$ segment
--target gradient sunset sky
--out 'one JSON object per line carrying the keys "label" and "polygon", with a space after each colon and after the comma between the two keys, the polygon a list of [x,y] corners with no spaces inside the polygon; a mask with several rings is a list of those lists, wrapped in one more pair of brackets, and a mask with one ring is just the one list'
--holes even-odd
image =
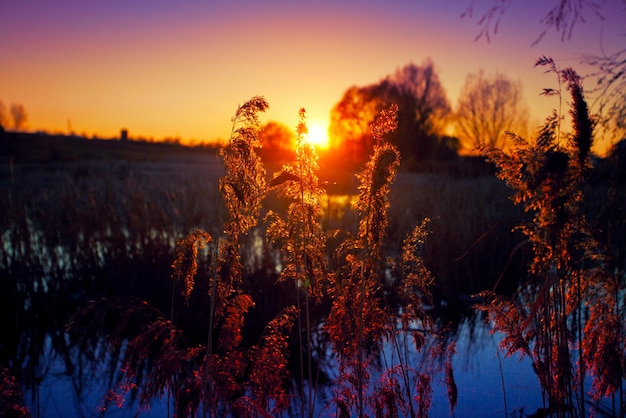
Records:
{"label": "gradient sunset sky", "polygon": [[453,107],[466,75],[482,68],[490,75],[497,70],[522,81],[533,120],[540,123],[556,105],[555,100],[538,96],[543,87],[555,87],[555,79],[532,65],[541,54],[553,57],[561,67],[573,65],[582,73],[588,70],[579,64],[583,53],[615,52],[626,44],[626,3],[622,0],[607,0],[602,9],[604,20],[588,10],[585,23],[578,23],[570,40],[562,42],[560,34],[551,30],[538,45],[530,46],[543,29],[540,21],[557,0],[512,0],[508,12],[503,16],[498,34],[490,42],[474,40],[480,29],[478,19],[494,0],[476,0],[473,18],[460,18],[472,0],[352,1],[323,0],[306,2],[265,0],[213,1],[112,0],[106,1],[65,0],[60,1],[0,0],[0,99],[7,109],[11,103],[22,103],[28,112],[28,129],[68,133],[68,129],[81,134],[117,137],[121,128],[128,128],[130,136],[211,140],[229,137],[232,115],[238,105],[255,95],[264,95],[271,105],[262,121],[275,120],[295,127],[299,107],[306,107],[310,124],[328,124],[330,110],[349,86],[372,84],[409,62],[419,64],[431,56]]}

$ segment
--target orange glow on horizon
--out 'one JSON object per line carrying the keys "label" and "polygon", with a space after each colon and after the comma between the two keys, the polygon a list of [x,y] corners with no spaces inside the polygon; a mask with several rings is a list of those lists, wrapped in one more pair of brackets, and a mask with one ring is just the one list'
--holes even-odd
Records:
{"label": "orange glow on horizon", "polygon": [[[554,87],[555,78],[532,66],[539,55],[553,56],[562,68],[571,65],[585,74],[591,71],[580,64],[580,52],[596,53],[598,35],[602,29],[604,50],[611,52],[622,49],[623,11],[609,1],[604,20],[591,17],[588,25],[577,25],[571,40],[564,42],[552,31],[535,48],[530,45],[543,28],[539,3],[512,3],[501,31],[491,42],[473,41],[478,31],[476,19],[459,19],[469,0],[452,6],[444,2],[409,2],[391,3],[365,2],[251,3],[241,8],[239,3],[192,2],[183,7],[165,2],[145,7],[142,2],[85,2],[62,0],[66,8],[52,2],[40,2],[34,11],[32,2],[4,2],[0,8],[0,37],[12,40],[2,45],[0,57],[0,99],[7,108],[11,103],[22,103],[28,113],[26,130],[115,138],[124,126],[131,137],[158,140],[179,137],[182,143],[227,142],[231,129],[231,118],[237,106],[255,95],[264,95],[271,107],[261,119],[281,121],[293,129],[298,108],[305,105],[308,115],[315,115],[308,126],[315,132],[314,122],[327,127],[330,110],[351,86],[366,86],[377,82],[405,64],[431,58],[453,108],[467,74],[483,69],[488,73],[499,71],[523,82],[524,96],[531,111],[531,120],[542,121],[559,104],[538,94],[546,87]],[[310,141],[320,148],[328,148],[327,136],[317,132]],[[523,22],[510,21],[518,13],[525,13]]]}

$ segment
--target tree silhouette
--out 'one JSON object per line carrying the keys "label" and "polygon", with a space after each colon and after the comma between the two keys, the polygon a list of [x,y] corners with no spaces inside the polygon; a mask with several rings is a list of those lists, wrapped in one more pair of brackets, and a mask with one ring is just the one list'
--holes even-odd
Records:
{"label": "tree silhouette", "polygon": [[[592,104],[596,105],[599,113],[598,121],[600,126],[615,139],[622,139],[626,132],[626,65],[626,47],[618,51],[606,52],[602,49],[599,54],[583,54],[582,59],[596,70],[589,75],[594,78],[597,86],[589,91],[597,94],[597,98]],[[561,34],[561,41],[570,40],[576,25],[580,23],[584,23],[589,15],[595,15],[603,21],[603,8],[612,2],[593,0],[555,0],[553,8],[546,13],[540,21],[545,27],[533,42],[533,46],[539,43],[549,31],[553,29]],[[481,28],[475,39],[478,40],[484,37],[489,42],[492,35],[497,34],[501,19],[511,4],[511,0],[493,0],[493,4],[479,17],[478,24]],[[461,16],[471,18],[475,10],[476,0],[471,0],[470,4]],[[625,7],[621,10],[626,10],[626,0],[619,0]]]}
{"label": "tree silhouette", "polygon": [[22,104],[11,104],[10,108],[10,112],[13,124],[13,130],[18,131],[24,129],[26,125],[27,115],[25,108]]}
{"label": "tree silhouette", "polygon": [[[574,28],[577,24],[586,22],[585,16],[588,14],[595,14],[602,18],[601,11],[606,1],[583,0],[556,0],[553,8],[548,11],[540,21],[545,26],[532,45],[539,43],[548,32],[552,29],[561,34],[561,38],[563,41],[571,39]],[[479,19],[478,24],[481,29],[475,40],[485,37],[489,43],[492,35],[497,34],[502,17],[507,11],[511,4],[511,0],[493,0],[493,4],[483,13]],[[460,17],[464,17],[472,18],[475,10],[476,0],[472,0],[470,4]],[[622,0],[626,4],[626,1]]]}
{"label": "tree silhouette", "polygon": [[398,149],[408,165],[416,161],[437,157],[440,141],[447,119],[451,112],[451,108],[444,89],[436,72],[433,61],[429,58],[420,66],[411,63],[399,69],[382,83],[387,85],[389,101],[398,105],[398,124],[396,140]]}
{"label": "tree silhouette", "polygon": [[2,101],[0,101],[0,128],[6,128],[8,124],[6,109]]}
{"label": "tree silhouette", "polygon": [[258,153],[265,161],[272,162],[279,162],[292,161],[295,155],[296,141],[295,133],[288,127],[280,122],[270,121],[262,126],[258,134],[261,144],[261,148]]}
{"label": "tree silhouette", "polygon": [[498,72],[492,77],[485,76],[484,71],[480,70],[479,72],[467,75],[458,102],[456,114],[456,125],[458,133],[466,147],[471,149],[483,145],[487,145],[499,148],[506,148],[507,131],[523,131],[528,122],[528,110],[522,101],[522,86],[520,81],[514,82],[505,75]]}
{"label": "tree silhouette", "polygon": [[402,155],[405,167],[411,168],[415,162],[439,156],[442,148],[448,142],[442,141],[443,129],[451,110],[445,91],[439,80],[433,61],[427,58],[422,65],[409,63],[377,83],[363,87],[352,87],[345,92],[340,102],[336,104],[332,111],[330,129],[332,147],[336,148],[341,147],[358,157],[359,161],[364,161],[362,157],[371,153],[373,136],[370,127],[379,111],[393,104],[398,105],[398,128],[389,140],[396,146]]}

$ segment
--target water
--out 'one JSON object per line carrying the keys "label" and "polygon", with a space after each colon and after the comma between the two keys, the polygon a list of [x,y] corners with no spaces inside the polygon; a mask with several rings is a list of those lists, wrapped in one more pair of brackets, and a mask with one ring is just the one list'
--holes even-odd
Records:
{"label": "water", "polygon": [[[515,413],[531,413],[542,407],[540,387],[529,361],[515,356],[506,358],[502,353],[498,356],[497,344],[500,336],[491,334],[482,322],[462,321],[455,336],[457,352],[452,361],[455,378],[458,389],[458,403],[453,415],[457,417],[505,417]],[[140,409],[138,403],[128,396],[123,407],[110,404],[106,411],[102,410],[109,387],[107,381],[112,372],[111,365],[116,364],[107,353],[100,353],[102,361],[91,364],[70,346],[68,353],[56,353],[48,336],[44,345],[45,349],[37,372],[42,381],[35,388],[25,392],[27,404],[33,416],[50,417],[86,417],[97,416],[116,417],[133,416],[138,413],[143,417],[167,417],[167,399],[157,399],[153,401],[149,410]],[[429,416],[438,417],[451,416],[444,378],[441,374],[433,383],[433,402]],[[327,416],[331,413],[327,410],[320,416]],[[318,412],[322,410],[322,406],[317,407]]]}
{"label": "water", "polygon": [[[453,368],[458,389],[458,404],[454,415],[458,417],[480,416],[485,417],[505,417],[516,411],[534,412],[542,406],[540,385],[528,358],[521,359],[516,355],[507,357],[497,349],[501,335],[491,334],[487,328],[482,326],[471,327],[466,321],[460,326],[457,341],[457,354],[453,359]],[[430,416],[450,416],[444,385],[439,385],[435,398],[435,403]]]}
{"label": "water", "polygon": [[[81,293],[87,281],[74,282],[75,275],[53,274],[54,279],[41,281],[54,286],[28,287],[17,290],[13,297],[7,299],[5,291],[1,296],[4,302],[10,302],[12,306],[3,303],[0,309],[16,317],[14,328],[5,332],[0,343],[0,352],[3,356],[15,349],[11,357],[2,359],[14,372],[21,383],[27,405],[34,417],[90,417],[94,416],[121,417],[129,416],[162,417],[168,416],[168,398],[153,400],[149,410],[141,410],[137,402],[127,395],[123,408],[112,404],[102,411],[107,396],[121,365],[104,346],[77,347],[64,331],[67,320],[76,308],[87,301],[76,301],[76,295]],[[462,317],[447,335],[450,341],[455,341],[457,354],[451,359],[458,392],[458,402],[454,413],[454,417],[522,417],[533,413],[543,406],[540,385],[528,358],[520,358],[516,353],[509,358],[497,348],[503,336],[491,333],[488,326],[471,312]],[[433,401],[429,416],[438,417],[452,416],[443,374],[439,374],[433,385]],[[315,407],[320,416],[329,416],[330,412],[321,404]],[[610,400],[604,400],[600,407],[610,416],[611,407]],[[171,295],[171,285],[167,270],[162,280],[168,283],[166,294]],[[62,251],[55,251],[57,260],[65,260],[68,256]],[[415,367],[421,361],[418,353],[411,358]],[[336,370],[326,370],[330,376],[337,375]],[[86,332],[97,334],[97,330],[88,328]],[[154,287],[154,276],[150,276],[150,283]],[[171,297],[164,297],[167,307]],[[320,389],[330,393],[332,388]],[[259,240],[253,235],[253,243]]]}
{"label": "water", "polygon": [[[41,265],[44,279],[17,291],[24,301],[18,317],[15,341],[5,337],[6,346],[13,344],[19,348],[15,357],[9,360],[20,370],[25,399],[33,417],[81,417],[102,416],[121,417],[138,415],[148,417],[167,417],[167,399],[155,399],[148,410],[141,410],[137,402],[127,395],[123,408],[112,404],[103,410],[107,394],[121,365],[102,347],[75,347],[64,332],[65,324],[77,306],[84,306],[85,300],[75,300],[90,281],[85,279],[85,270],[72,263],[69,251],[60,246],[48,249],[35,228],[31,228],[31,248],[38,248],[37,264]],[[454,414],[458,417],[471,416],[496,417],[509,416],[516,411],[530,413],[542,406],[539,384],[528,359],[506,358],[497,349],[500,336],[491,334],[483,322],[469,319],[476,317],[471,315],[461,321],[450,339],[455,340],[457,353],[453,359],[453,368],[458,390],[458,403]],[[442,417],[451,416],[443,374],[433,383],[433,402],[429,416]],[[112,262],[104,257],[108,250],[104,242],[97,241],[86,247],[95,252],[95,272],[106,268],[107,264],[120,265],[120,260],[116,259]],[[165,233],[166,239],[150,229],[150,241],[165,242],[170,252],[174,247],[173,237]],[[133,282],[123,277],[105,277],[104,281],[111,284],[114,279],[123,282],[127,286],[116,288],[117,293]],[[259,236],[252,234],[252,253],[259,257]],[[349,204],[349,198],[344,201],[333,201],[332,206],[339,208]],[[165,271],[159,281],[169,283],[169,271]],[[148,278],[151,288],[156,286],[155,276],[151,274]],[[152,251],[135,250],[127,254],[156,253]],[[317,411],[324,411],[320,416],[328,415],[323,405],[318,405]],[[414,353],[413,362],[420,363],[419,353]],[[166,284],[165,293],[170,294],[172,284]],[[135,285],[142,293],[146,292],[144,286]],[[143,244],[140,239],[135,245],[140,250]],[[336,370],[326,370],[329,375],[336,375]],[[168,260],[173,259],[173,255],[159,257]],[[169,297],[165,297],[165,305],[169,304]],[[82,273],[73,272],[77,267]]]}

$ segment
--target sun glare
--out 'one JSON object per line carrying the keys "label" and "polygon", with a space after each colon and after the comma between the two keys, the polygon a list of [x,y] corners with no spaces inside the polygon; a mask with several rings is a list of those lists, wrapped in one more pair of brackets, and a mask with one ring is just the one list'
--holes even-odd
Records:
{"label": "sun glare", "polygon": [[317,124],[313,123],[308,128],[308,141],[316,147],[321,148],[327,148],[329,140],[328,137],[327,128],[321,124]]}

